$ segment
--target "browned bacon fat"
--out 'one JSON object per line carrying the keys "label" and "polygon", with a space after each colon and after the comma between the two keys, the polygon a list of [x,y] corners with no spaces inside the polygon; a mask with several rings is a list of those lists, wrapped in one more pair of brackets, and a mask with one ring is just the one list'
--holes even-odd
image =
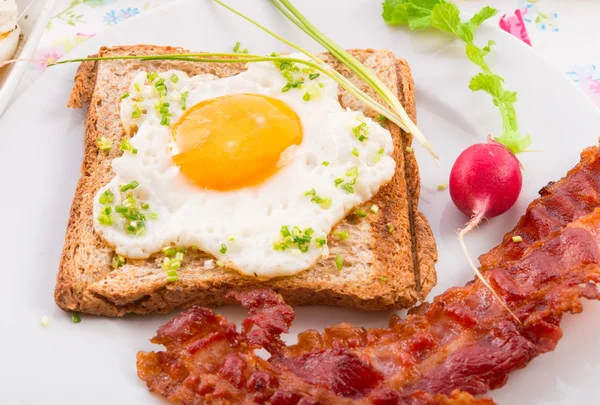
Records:
{"label": "browned bacon fat", "polygon": [[[512,371],[523,367],[537,355],[553,350],[562,334],[559,324],[564,312],[581,312],[580,298],[596,299],[600,296],[594,284],[600,280],[600,208],[557,231],[552,232],[545,241],[532,243],[521,258],[487,270],[485,276],[522,322],[515,322],[479,281],[472,281],[464,287],[452,288],[434,299],[431,305],[423,306],[403,320],[394,315],[387,328],[365,329],[346,324],[329,327],[321,334],[313,330],[300,334],[297,345],[284,346],[279,339],[279,334],[286,331],[293,318],[292,310],[276,294],[266,291],[241,292],[233,295],[251,312],[241,332],[234,325],[207,309],[193,308],[160,329],[153,342],[165,345],[166,352],[138,353],[138,374],[152,390],[174,401],[178,400],[185,404],[223,403],[246,404],[254,403],[307,405],[312,404],[490,404],[490,400],[482,400],[472,397],[503,385]],[[268,361],[258,358],[252,350],[265,347],[272,355]]]}

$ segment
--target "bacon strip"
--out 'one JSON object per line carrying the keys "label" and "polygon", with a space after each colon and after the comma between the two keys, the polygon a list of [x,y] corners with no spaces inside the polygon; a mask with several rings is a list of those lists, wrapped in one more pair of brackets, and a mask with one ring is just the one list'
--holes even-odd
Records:
{"label": "bacon strip", "polygon": [[[563,178],[557,182],[551,182],[539,191],[540,197],[532,202],[514,229],[505,235],[501,244],[479,258],[483,270],[495,267],[506,262],[519,259],[528,247],[537,241],[545,240],[551,233],[564,227],[583,215],[587,215],[600,205],[600,149],[597,145],[585,149],[581,154],[580,162]],[[514,243],[511,238],[517,235],[521,236],[523,241],[519,243]]]}
{"label": "bacon strip", "polygon": [[[550,233],[546,241],[531,243],[518,260],[487,269],[485,276],[522,322],[517,324],[479,281],[472,281],[465,286],[452,288],[434,299],[432,305],[423,305],[403,320],[394,315],[388,328],[365,329],[346,324],[329,327],[321,334],[313,330],[300,334],[296,345],[286,346],[279,343],[278,333],[286,331],[292,319],[290,308],[275,293],[263,291],[235,294],[250,311],[252,322],[266,339],[253,341],[249,336],[255,329],[237,332],[232,324],[207,309],[195,308],[182,314],[159,330],[153,342],[166,345],[166,352],[138,353],[138,373],[151,389],[172,400],[178,400],[185,404],[223,403],[318,404],[490,404],[490,400],[480,400],[473,397],[503,385],[512,371],[523,367],[536,356],[554,349],[562,335],[559,325],[564,312],[581,313],[581,298],[600,299],[595,283],[600,281],[600,208],[557,231]],[[268,361],[258,358],[253,352],[260,344],[273,354]]]}

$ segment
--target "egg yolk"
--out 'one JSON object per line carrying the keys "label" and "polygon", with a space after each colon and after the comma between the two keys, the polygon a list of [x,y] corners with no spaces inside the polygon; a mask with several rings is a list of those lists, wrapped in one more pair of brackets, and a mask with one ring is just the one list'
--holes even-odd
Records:
{"label": "egg yolk", "polygon": [[277,172],[281,153],[291,146],[300,144],[303,138],[301,122],[296,113],[286,104],[278,99],[256,94],[234,94],[204,101],[191,107],[173,127],[172,136],[178,152],[172,158],[183,174],[200,187],[216,190],[231,190],[259,184]]}

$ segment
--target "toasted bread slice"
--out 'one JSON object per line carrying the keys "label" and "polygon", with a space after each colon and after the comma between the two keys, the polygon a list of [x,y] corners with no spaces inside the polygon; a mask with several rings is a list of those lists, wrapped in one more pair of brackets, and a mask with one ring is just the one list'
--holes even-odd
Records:
{"label": "toasted bread slice", "polygon": [[[352,237],[345,241],[329,238],[330,255],[311,268],[296,275],[261,281],[224,267],[205,268],[204,262],[213,257],[205,253],[188,251],[177,282],[168,283],[161,266],[162,252],[144,260],[129,260],[125,266],[114,270],[110,264],[115,252],[94,232],[92,209],[93,199],[98,189],[112,179],[111,161],[122,153],[117,147],[107,152],[98,149],[96,138],[105,137],[117,145],[126,135],[119,116],[119,97],[125,92],[134,76],[141,70],[152,71],[179,69],[191,75],[210,73],[220,77],[234,76],[245,69],[244,64],[218,64],[166,61],[147,62],[115,60],[83,63],[76,74],[74,87],[68,105],[77,109],[89,104],[85,130],[85,154],[66,232],[66,238],[56,285],[55,300],[62,309],[107,316],[120,316],[130,313],[165,312],[194,305],[215,306],[226,304],[225,293],[231,289],[269,287],[282,294],[288,303],[298,305],[322,305],[341,306],[364,310],[398,309],[412,306],[418,300],[422,300],[436,282],[435,263],[437,259],[436,246],[426,218],[417,211],[420,184],[417,163],[409,146],[413,140],[395,125],[385,124],[393,135],[395,146],[396,173],[391,182],[380,189],[373,199],[364,205],[365,210],[375,203],[379,208],[379,213],[362,218],[351,215],[339,222],[333,230],[348,230]],[[352,54],[375,72],[398,96],[414,120],[416,116],[413,83],[408,64],[387,51],[353,50]],[[187,52],[179,48],[139,45],[100,49],[99,56],[129,54],[161,54]],[[377,115],[341,89],[339,99],[341,104],[376,119]],[[323,54],[323,59],[366,90],[372,92],[329,54]],[[336,254],[343,255],[345,265],[341,271],[335,267]]]}

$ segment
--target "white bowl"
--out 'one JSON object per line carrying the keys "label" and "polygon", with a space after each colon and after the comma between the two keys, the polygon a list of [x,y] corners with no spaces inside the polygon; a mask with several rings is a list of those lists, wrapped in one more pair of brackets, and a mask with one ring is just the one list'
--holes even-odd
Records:
{"label": "white bowl", "polygon": [[[38,0],[16,0],[20,12],[25,14],[19,21],[22,36],[14,58],[23,59],[31,59],[36,49],[47,23],[51,16],[55,4],[55,0],[40,1]],[[27,66],[27,62],[19,62],[0,68],[0,116],[4,112]]]}

